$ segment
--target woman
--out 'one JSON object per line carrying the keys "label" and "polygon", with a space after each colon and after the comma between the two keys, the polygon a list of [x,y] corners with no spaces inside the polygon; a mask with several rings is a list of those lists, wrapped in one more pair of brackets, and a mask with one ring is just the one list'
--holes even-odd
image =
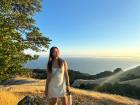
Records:
{"label": "woman", "polygon": [[45,95],[49,97],[51,104],[52,105],[57,105],[57,98],[60,98],[62,102],[62,105],[67,105],[67,95],[66,97],[67,91],[70,91],[70,86],[68,72],[68,66],[66,61],[61,58],[60,57],[60,52],[58,48],[54,46],[50,48],[49,58],[46,71],[47,73],[47,77],[45,89]]}

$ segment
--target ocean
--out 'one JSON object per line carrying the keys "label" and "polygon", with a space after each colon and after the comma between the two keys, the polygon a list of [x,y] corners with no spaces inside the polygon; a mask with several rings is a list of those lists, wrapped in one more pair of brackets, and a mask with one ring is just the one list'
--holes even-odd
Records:
{"label": "ocean", "polygon": [[[95,74],[105,71],[112,71],[116,69],[117,68],[123,68],[121,69],[125,70],[129,69],[138,65],[140,65],[140,59],[128,58],[105,58],[89,57],[61,57],[66,60],[68,64],[68,68],[76,71],[83,72],[81,73]],[[40,57],[39,58],[39,59],[32,61],[28,61],[25,65],[24,63],[24,67],[34,69],[45,69],[47,65],[48,58],[43,56],[42,56]]]}

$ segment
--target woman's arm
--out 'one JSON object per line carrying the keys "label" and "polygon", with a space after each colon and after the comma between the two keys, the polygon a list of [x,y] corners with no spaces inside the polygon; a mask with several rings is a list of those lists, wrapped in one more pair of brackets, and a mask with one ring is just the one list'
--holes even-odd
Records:
{"label": "woman's arm", "polygon": [[64,61],[64,69],[65,67],[64,73],[66,80],[66,85],[69,86],[70,86],[69,78],[68,71],[68,65],[66,61]]}

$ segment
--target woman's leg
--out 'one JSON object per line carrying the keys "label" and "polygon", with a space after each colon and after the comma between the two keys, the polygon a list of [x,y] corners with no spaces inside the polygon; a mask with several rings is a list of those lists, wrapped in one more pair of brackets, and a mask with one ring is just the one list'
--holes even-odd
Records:
{"label": "woman's leg", "polygon": [[63,96],[65,97],[60,97],[61,99],[62,105],[68,105],[67,102],[67,96]]}
{"label": "woman's leg", "polygon": [[56,97],[52,97],[51,100],[51,105],[57,105],[57,98]]}

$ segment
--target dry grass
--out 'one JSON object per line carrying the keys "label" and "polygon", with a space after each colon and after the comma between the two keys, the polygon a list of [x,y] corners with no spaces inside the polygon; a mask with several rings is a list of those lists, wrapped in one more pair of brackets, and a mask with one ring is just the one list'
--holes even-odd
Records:
{"label": "dry grass", "polygon": [[97,100],[106,100],[114,102],[118,104],[123,104],[134,105],[135,103],[135,105],[139,102],[137,101],[136,100],[125,97],[123,97],[119,95],[115,95],[103,93],[97,92],[93,92],[80,89],[77,89],[73,88],[72,91],[73,93],[78,94],[89,96],[90,96]]}
{"label": "dry grass", "polygon": [[0,105],[16,105],[18,103],[19,99],[18,97],[11,92],[10,93],[7,91],[0,91]]}
{"label": "dry grass", "polygon": [[[27,81],[34,81],[36,82],[30,83],[27,82],[27,85],[26,83],[18,85],[18,84],[8,86],[0,88],[0,104],[3,105],[17,105],[17,102],[21,100],[24,96],[31,94],[36,94],[42,96],[44,96],[45,80],[39,80],[28,78],[16,78],[16,80],[23,80],[23,79]],[[73,104],[76,105],[92,105],[94,104],[89,104],[88,101],[90,99],[89,103],[90,102],[94,103],[92,102],[98,103],[102,102],[107,103],[117,103],[112,105],[122,104],[120,105],[138,105],[138,101],[136,100],[125,97],[124,97],[117,95],[106,94],[97,92],[92,92],[84,90],[73,88],[71,86],[71,90],[73,95],[73,99],[75,103],[79,101],[80,102],[81,100],[81,104]],[[106,105],[104,104],[97,104],[100,105]],[[85,104],[82,104],[83,103]]]}

